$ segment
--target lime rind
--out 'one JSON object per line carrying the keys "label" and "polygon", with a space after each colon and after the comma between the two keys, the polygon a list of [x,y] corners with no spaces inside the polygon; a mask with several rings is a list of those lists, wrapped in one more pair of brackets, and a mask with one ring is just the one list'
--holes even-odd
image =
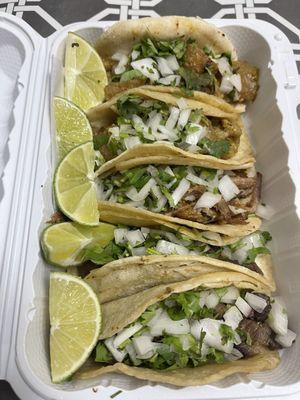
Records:
{"label": "lime rind", "polygon": [[[66,380],[76,372],[84,363],[88,358],[97,343],[101,328],[101,308],[97,297],[93,290],[85,281],[78,277],[66,273],[54,272],[50,276],[49,303],[50,323],[50,345],[51,375],[53,383],[59,383]],[[74,314],[76,306],[78,312]],[[81,330],[84,334],[80,335]]]}
{"label": "lime rind", "polygon": [[82,110],[74,103],[64,98],[56,96],[53,100],[54,120],[55,118],[56,136],[60,158],[64,157],[67,153],[77,146],[88,141],[92,141],[93,137],[93,132],[87,117],[83,110]]}
{"label": "lime rind", "polygon": [[99,55],[93,47],[85,40],[74,33],[70,32],[69,31],[66,43],[65,64],[65,97],[71,100],[83,109],[84,111],[95,106],[104,100],[104,88],[108,83],[108,81],[104,65]]}
{"label": "lime rind", "polygon": [[95,154],[92,142],[88,142],[78,146],[69,152],[63,159],[58,166],[54,178],[54,192],[58,206],[63,213],[72,220],[81,224],[91,226],[95,226],[99,224],[99,215],[96,191],[94,180],[94,172]]}

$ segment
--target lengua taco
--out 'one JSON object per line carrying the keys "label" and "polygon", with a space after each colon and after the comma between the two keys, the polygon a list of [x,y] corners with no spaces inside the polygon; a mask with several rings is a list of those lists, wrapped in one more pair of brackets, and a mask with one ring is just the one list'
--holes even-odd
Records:
{"label": "lengua taco", "polygon": [[107,99],[124,90],[146,84],[166,86],[175,86],[187,91],[201,91],[221,97],[232,103],[251,101],[255,99],[258,88],[258,69],[244,61],[237,60],[237,54],[231,42],[221,30],[199,18],[192,18],[172,16],[157,18],[145,18],[137,20],[119,22],[103,33],[97,44],[97,50],[102,58],[109,77],[109,83],[105,89]]}
{"label": "lengua taco", "polygon": [[164,88],[157,91],[150,86],[130,90],[101,105],[89,110],[88,116],[93,128],[95,148],[99,150],[105,164],[99,168],[99,174],[117,169],[128,168],[134,165],[145,163],[173,163],[177,164],[198,165],[216,168],[230,169],[250,167],[254,162],[254,155],[243,124],[239,115],[233,107],[215,97],[199,93],[192,98],[186,97],[175,88]]}
{"label": "lengua taco", "polygon": [[196,230],[209,237],[208,232],[216,233],[225,237],[217,244],[222,244],[228,240],[247,235],[258,229],[261,223],[260,219],[254,215],[260,200],[261,176],[254,169],[230,171],[208,169],[197,167],[149,165],[116,173],[105,178],[99,178],[96,182],[98,192],[100,219],[106,222],[142,226],[163,225],[178,228],[185,227],[189,234]]}
{"label": "lengua taco", "polygon": [[[94,362],[87,364],[74,377],[81,379],[93,379],[94,383],[99,376],[111,372],[118,372],[141,379],[182,386],[201,385],[213,382],[235,373],[248,373],[274,369],[280,362],[277,349],[291,346],[296,336],[288,327],[287,312],[281,300],[270,297],[269,289],[257,280],[238,272],[204,272],[192,277],[189,275],[187,266],[184,274],[176,273],[170,264],[164,264],[150,281],[143,279],[145,266],[134,265],[126,274],[120,270],[112,280],[107,280],[105,291],[99,291],[98,295],[102,309],[102,330],[94,355]],[[93,280],[92,273],[87,279],[90,284]],[[141,284],[134,285],[137,280]]]}

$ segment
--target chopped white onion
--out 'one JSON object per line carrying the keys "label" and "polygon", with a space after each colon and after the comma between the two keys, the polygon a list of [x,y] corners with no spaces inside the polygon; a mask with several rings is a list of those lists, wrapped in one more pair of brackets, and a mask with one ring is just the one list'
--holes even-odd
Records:
{"label": "chopped white onion", "polygon": [[133,124],[136,131],[141,131],[143,135],[145,138],[153,141],[155,140],[154,136],[149,133],[149,127],[145,125],[142,119],[142,118],[135,114],[132,117]]}
{"label": "chopped white onion", "polygon": [[169,85],[174,84],[175,86],[179,86],[181,80],[181,76],[179,75],[171,75],[158,79],[158,82],[162,84],[163,85]]}
{"label": "chopped white onion", "polygon": [[109,133],[110,131],[111,135],[110,137],[117,138],[119,138],[120,134],[120,128],[116,126],[112,126],[114,127],[109,128]]}
{"label": "chopped white onion", "polygon": [[137,322],[132,326],[124,329],[115,336],[113,343],[114,347],[118,348],[121,344],[132,336],[137,332],[143,328],[143,325]]}
{"label": "chopped white onion", "polygon": [[256,211],[256,215],[264,219],[269,220],[274,216],[275,212],[275,211],[271,206],[267,205],[258,204]]}
{"label": "chopped white onion", "polygon": [[256,311],[259,313],[262,313],[267,306],[267,301],[263,298],[252,293],[248,292],[247,292],[245,296],[245,299],[248,304]]}
{"label": "chopped white onion", "polygon": [[162,233],[167,239],[173,243],[175,243],[181,246],[187,246],[193,243],[192,242],[192,241],[188,239],[178,239],[174,233],[170,232],[166,232],[162,231]]}
{"label": "chopped white onion", "polygon": [[163,125],[159,125],[157,130],[161,132],[161,135],[157,133],[154,132],[154,136],[155,136],[157,140],[162,140],[166,139],[172,142],[173,142],[178,139],[178,137],[174,131],[168,129],[164,126]]}
{"label": "chopped white onion", "polygon": [[227,304],[233,304],[239,296],[239,291],[237,288],[233,286],[226,287],[227,291],[220,299],[221,302]]}
{"label": "chopped white onion", "polygon": [[157,132],[159,126],[162,118],[161,114],[155,111],[151,116],[149,114],[149,118],[147,123],[148,127],[150,127],[152,131],[153,132]]}
{"label": "chopped white onion", "polygon": [[141,256],[145,255],[147,250],[146,247],[142,246],[140,247],[132,248],[132,250],[131,251],[133,256]]}
{"label": "chopped white onion", "polygon": [[175,206],[179,203],[182,198],[190,188],[190,183],[187,179],[183,178],[180,182],[178,186],[171,195]]}
{"label": "chopped white onion", "polygon": [[222,351],[226,353],[231,353],[233,348],[233,344],[234,344],[232,340],[228,340],[226,344],[222,339],[222,336],[220,332],[220,327],[223,321],[208,318],[204,318],[199,321],[195,320],[191,321],[191,333],[198,341],[200,338],[201,332],[205,332],[206,334],[203,340],[205,344],[218,350]]}
{"label": "chopped white onion", "polygon": [[199,293],[199,304],[202,309],[206,304],[206,300],[210,293],[210,291],[208,290],[204,290]]}
{"label": "chopped white onion", "polygon": [[167,130],[171,130],[174,129],[174,128],[177,123],[179,117],[180,111],[177,107],[171,107],[170,110],[170,114],[167,121],[166,122],[165,126]]}
{"label": "chopped white onion", "polygon": [[225,56],[218,59],[214,59],[214,62],[217,63],[219,71],[220,72],[222,76],[227,75],[232,75],[232,69],[229,62],[227,56],[226,58]]}
{"label": "chopped white onion", "polygon": [[243,358],[243,354],[238,350],[235,348],[233,348],[232,352],[230,354],[226,354],[225,357],[226,360],[229,361],[233,361]]}
{"label": "chopped white onion", "polygon": [[221,195],[220,194],[216,194],[209,192],[205,192],[199,199],[196,204],[195,207],[195,209],[204,208],[211,208],[215,206],[221,199]]}
{"label": "chopped white onion", "polygon": [[152,341],[152,338],[148,336],[144,335],[142,335],[132,339],[132,342],[138,358],[140,357],[138,356],[143,356],[152,351],[155,351]]}
{"label": "chopped white onion", "polygon": [[140,144],[141,144],[141,142],[139,138],[140,137],[133,137],[135,136],[132,137],[124,138],[124,143],[126,148],[129,149],[134,147]]}
{"label": "chopped white onion", "polygon": [[254,247],[258,247],[262,246],[261,238],[259,233],[254,233],[252,234],[247,236],[242,239],[243,247],[247,250],[249,250],[253,248]]}
{"label": "chopped white onion", "polygon": [[153,82],[158,80],[160,76],[155,66],[155,61],[151,58],[145,58],[143,59],[139,59],[141,60],[131,62],[131,64],[132,68],[139,71]]}
{"label": "chopped white onion", "polygon": [[130,200],[135,201],[142,201],[146,199],[146,198],[149,194],[152,186],[156,184],[155,180],[152,177],[141,189],[138,193],[135,187],[131,187],[126,193],[126,195]]}
{"label": "chopped white onion", "polygon": [[176,99],[177,106],[178,104],[179,109],[183,110],[188,109],[188,105],[186,99],[182,97],[178,99]]}
{"label": "chopped white onion", "polygon": [[173,71],[175,71],[179,69],[180,67],[175,55],[170,55],[165,58],[168,64],[169,68]]}
{"label": "chopped white onion", "polygon": [[169,255],[174,254],[183,255],[187,255],[189,254],[189,250],[185,247],[181,245],[176,244],[165,240],[160,240],[157,242],[156,249],[157,251],[163,254]]}
{"label": "chopped white onion", "polygon": [[134,247],[138,245],[143,243],[145,240],[145,238],[141,231],[138,229],[136,230],[128,231],[127,235],[127,239],[131,246]]}
{"label": "chopped white onion", "polygon": [[137,59],[140,55],[140,52],[136,50],[133,50],[131,54],[131,57],[133,61]]}
{"label": "chopped white onion", "polygon": [[153,177],[157,176],[158,175],[158,171],[157,168],[152,165],[149,165],[147,168],[147,172]]}
{"label": "chopped white onion", "polygon": [[182,347],[182,349],[185,351],[189,350],[190,346],[191,346],[190,343],[189,337],[186,335],[182,335],[180,336],[180,340]]}
{"label": "chopped white onion", "polygon": [[165,58],[161,57],[156,57],[157,65],[158,69],[160,73],[163,77],[174,74],[173,73],[173,70],[170,68],[168,63]]}
{"label": "chopped white onion", "polygon": [[117,67],[116,65],[114,68],[114,73],[117,74],[122,74],[126,70],[125,66],[126,66],[129,60],[128,56],[122,53],[118,52],[112,56],[112,59],[118,61]]}
{"label": "chopped white onion", "polygon": [[208,128],[195,124],[190,124],[190,127],[197,128],[198,128],[198,130],[194,132],[190,133],[188,133],[186,137],[185,142],[192,145],[197,145],[200,140],[206,135],[207,129]]}
{"label": "chopped white onion", "polygon": [[276,335],[275,340],[283,347],[290,347],[293,343],[295,341],[297,334],[292,331],[288,329],[287,328],[287,333],[283,335]]}
{"label": "chopped white onion", "polygon": [[232,254],[231,250],[227,247],[225,247],[223,248],[221,253],[222,257],[227,258],[230,260],[232,260]]}
{"label": "chopped white onion", "polygon": [[241,344],[242,341],[240,336],[235,330],[234,335],[234,344],[237,345]]}
{"label": "chopped white onion", "polygon": [[123,228],[118,228],[114,230],[114,236],[116,244],[123,244],[127,242],[127,236],[129,229]]}
{"label": "chopped white onion", "polygon": [[197,176],[192,173],[188,173],[186,177],[186,179],[193,183],[200,185],[206,186],[207,182],[201,178]]}
{"label": "chopped white onion", "polygon": [[271,304],[271,308],[270,312],[268,316],[268,323],[272,330],[279,335],[284,335],[287,333],[288,329],[288,318],[286,309],[284,304],[282,300],[278,298],[273,298],[273,302]]}
{"label": "chopped white onion", "polygon": [[248,303],[241,297],[238,297],[235,303],[236,306],[246,318],[249,317],[252,311],[252,309]]}
{"label": "chopped white onion", "polygon": [[127,352],[130,358],[134,365],[137,365],[138,363],[137,355],[133,345],[131,343],[129,344],[125,347],[125,349]]}
{"label": "chopped white onion", "polygon": [[152,185],[151,192],[153,193],[157,200],[157,204],[156,207],[152,208],[151,211],[155,212],[159,212],[163,209],[167,202],[167,198],[163,195],[158,185],[154,185],[153,187]]}
{"label": "chopped white onion", "polygon": [[226,325],[228,325],[234,330],[237,328],[240,322],[243,318],[242,314],[236,306],[232,306],[227,310],[223,316],[224,320]]}
{"label": "chopped white onion", "polygon": [[145,238],[147,238],[148,234],[149,236],[150,230],[150,229],[145,227],[143,227],[140,229]]}
{"label": "chopped white onion", "polygon": [[209,308],[215,308],[219,302],[219,298],[215,291],[211,290],[213,291],[210,291],[206,298],[205,303],[205,305]]}
{"label": "chopped white onion", "polygon": [[115,347],[113,343],[115,338],[115,336],[105,340],[104,343],[107,348],[111,353],[117,362],[122,362],[125,357],[127,353],[126,350],[120,350]]}
{"label": "chopped white onion", "polygon": [[154,336],[158,336],[162,335],[163,331],[171,335],[175,335],[184,334],[190,333],[190,327],[188,319],[184,319],[176,321],[173,321],[168,315],[166,311],[162,311],[162,312],[157,319],[153,318],[148,324],[150,328],[150,333]]}
{"label": "chopped white onion", "polygon": [[131,125],[127,124],[121,124],[119,128],[120,128],[120,133],[135,134],[135,130],[134,129]]}
{"label": "chopped white onion", "polygon": [[[150,328],[156,325],[160,319],[161,316],[163,312],[163,310],[162,308],[158,308],[155,312],[153,317],[148,321],[149,322],[145,324],[150,327]],[[154,336],[156,336],[156,334],[151,334]]]}
{"label": "chopped white onion", "polygon": [[233,199],[240,191],[238,187],[237,186],[228,175],[224,175],[220,180],[218,186],[220,192],[224,198],[226,202],[227,202]]}
{"label": "chopped white onion", "polygon": [[[192,109],[186,108],[181,110],[177,125],[177,126],[179,130],[183,130],[183,129],[186,125],[190,116],[191,110]],[[178,102],[179,104],[179,99]]]}
{"label": "chopped white onion", "polygon": [[224,76],[222,79],[220,87],[220,90],[221,92],[226,94],[231,92],[233,89],[233,85],[231,81],[230,76]]}
{"label": "chopped white onion", "polygon": [[168,165],[165,169],[165,172],[172,176],[175,176],[174,172],[172,170]]}
{"label": "chopped white onion", "polygon": [[243,247],[238,249],[232,254],[233,259],[238,261],[238,262],[241,266],[245,261],[248,255],[248,250]]}
{"label": "chopped white onion", "polygon": [[240,74],[233,74],[230,79],[232,84],[236,89],[239,93],[242,89],[242,85],[241,78]]}

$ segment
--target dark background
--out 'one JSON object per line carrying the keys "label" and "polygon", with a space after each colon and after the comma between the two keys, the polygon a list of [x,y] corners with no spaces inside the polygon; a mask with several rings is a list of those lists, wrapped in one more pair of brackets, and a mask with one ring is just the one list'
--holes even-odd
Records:
{"label": "dark background", "polygon": [[[63,26],[74,22],[87,20],[91,18],[95,20],[113,20],[126,19],[145,16],[166,15],[179,15],[194,16],[198,15],[204,18],[256,18],[265,20],[274,24],[286,33],[292,43],[299,70],[300,70],[300,0],[266,0],[262,1],[250,0],[145,0],[131,0],[131,5],[127,5],[128,1],[120,0],[111,4],[110,0],[21,0],[13,0],[5,2],[0,2],[0,10],[21,17],[45,38]],[[18,400],[17,396],[13,392],[8,383],[0,380],[0,400]]]}

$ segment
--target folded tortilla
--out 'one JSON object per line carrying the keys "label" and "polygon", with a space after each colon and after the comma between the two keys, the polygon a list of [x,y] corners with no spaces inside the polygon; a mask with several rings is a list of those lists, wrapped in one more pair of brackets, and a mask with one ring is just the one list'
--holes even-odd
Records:
{"label": "folded tortilla", "polygon": [[[137,264],[133,264],[130,270],[115,272],[114,279],[107,278],[105,290],[97,292],[102,308],[102,331],[99,338],[101,340],[112,336],[137,319],[149,306],[169,297],[173,293],[179,293],[194,289],[200,286],[204,288],[218,288],[233,285],[241,289],[249,289],[270,295],[270,288],[256,279],[243,273],[230,271],[214,272],[207,272],[204,265],[204,271],[195,274],[188,269],[195,266],[183,266],[186,274],[176,271],[172,271],[171,263],[162,263],[156,274],[153,275],[151,281],[145,281],[144,277],[150,272]],[[191,368],[185,368],[173,370],[156,370],[140,367],[134,367],[119,363],[107,366],[100,366],[96,363],[89,363],[81,368],[74,378],[87,379],[95,378],[110,372],[118,372],[141,379],[182,386],[201,385],[211,383],[238,372],[248,373],[274,369],[280,362],[278,352],[266,350],[260,354],[250,358],[219,364],[212,364]],[[93,277],[89,276],[88,282],[94,286]],[[140,283],[134,286],[134,282]],[[175,279],[172,274],[176,275]]]}
{"label": "folded tortilla", "polygon": [[198,17],[169,16],[154,18],[145,18],[127,21],[122,21],[115,24],[102,34],[96,45],[96,49],[102,58],[110,57],[117,52],[121,52],[128,53],[132,48],[133,44],[150,35],[151,38],[158,40],[169,40],[178,38],[187,39],[192,39],[202,48],[209,45],[217,54],[230,53],[232,60],[237,60],[236,50],[226,34],[215,26]]}
{"label": "folded tortilla", "polygon": [[241,129],[241,135],[238,140],[236,153],[231,157],[227,159],[223,159],[208,155],[190,152],[182,149],[169,142],[162,142],[150,144],[139,144],[123,152],[115,158],[104,163],[97,171],[97,175],[101,175],[135,167],[144,164],[165,164],[199,166],[211,168],[227,170],[247,168],[252,166],[255,161],[253,151],[240,115],[239,110],[217,97],[200,92],[195,92],[194,97],[187,97],[179,88],[165,87],[142,86],[138,88],[128,90],[110,100],[91,109],[86,113],[94,130],[109,127],[115,122],[118,116],[116,109],[116,103],[121,96],[128,95],[137,95],[145,99],[157,100],[173,106],[177,106],[178,97],[184,98],[189,108],[196,110],[201,110],[205,116],[235,120]]}
{"label": "folded tortilla", "polygon": [[259,229],[262,221],[256,216],[249,216],[245,223],[240,225],[224,224],[220,225],[215,223],[205,224],[188,220],[157,213],[123,204],[114,203],[106,201],[98,201],[98,207],[101,221],[108,222],[114,224],[120,224],[144,227],[151,227],[159,225],[168,227],[176,230],[194,239],[220,246],[236,242],[239,238],[250,234]]}
{"label": "folded tortilla", "polygon": [[[273,277],[271,256],[267,254],[257,257],[257,265],[262,270],[262,275],[252,270],[240,265],[210,257],[194,255],[153,255],[129,257],[113,261],[99,268],[93,270],[84,278],[98,295],[101,303],[105,303],[125,296],[129,296],[139,290],[146,290],[156,285],[158,275],[161,284],[165,284],[182,281],[204,274],[219,272],[239,272],[255,280],[269,288],[272,292],[276,290],[276,285]],[[115,285],[113,292],[112,291],[112,285]]]}

